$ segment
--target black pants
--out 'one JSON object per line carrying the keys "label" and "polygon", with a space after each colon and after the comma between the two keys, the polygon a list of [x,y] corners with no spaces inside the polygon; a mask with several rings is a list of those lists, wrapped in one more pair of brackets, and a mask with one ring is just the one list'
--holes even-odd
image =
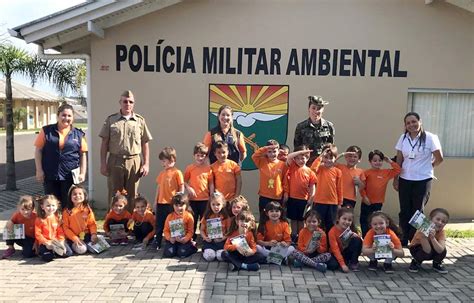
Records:
{"label": "black pants", "polygon": [[[361,238],[357,237],[352,237],[347,247],[342,251],[342,255],[346,264],[348,265],[351,264],[357,264],[358,262],[358,257],[360,256],[362,249],[362,242]],[[335,270],[337,269],[341,266],[333,254],[327,264],[327,268],[330,270]]]}
{"label": "black pants", "polygon": [[135,236],[136,240],[142,242],[147,235],[152,231],[153,231],[153,225],[148,222],[143,222],[139,223],[135,222],[133,232]]}
{"label": "black pants", "polygon": [[180,258],[184,258],[190,256],[195,253],[197,252],[197,248],[192,244],[192,241],[188,241],[188,242],[183,244],[178,242],[175,242],[174,244],[169,241],[165,240],[165,243],[163,249],[163,257],[166,258],[171,258],[176,256]]}
{"label": "black pants", "polygon": [[25,258],[31,258],[35,256],[36,255],[34,251],[33,252],[33,247],[36,239],[25,236],[25,239],[6,240],[6,244],[8,245],[12,245],[16,244],[22,247],[22,256]]}
{"label": "black pants", "polygon": [[226,251],[222,252],[222,259],[227,262],[231,263],[239,269],[242,267],[242,263],[250,264],[255,263],[266,263],[266,257],[265,257],[261,254],[257,252],[254,255],[250,256],[245,256],[241,255],[238,251]]}
{"label": "black pants", "polygon": [[432,178],[419,181],[412,181],[399,178],[399,201],[400,205],[399,220],[400,227],[402,230],[403,235],[401,240],[402,245],[406,245],[413,237],[416,230],[408,223],[410,219],[417,210],[421,210],[427,203],[429,199],[432,182]]}
{"label": "black pants", "polygon": [[38,253],[42,260],[46,262],[50,262],[51,261],[56,257],[66,258],[73,255],[73,253],[71,249],[67,243],[65,243],[66,251],[66,252],[63,256],[59,256],[52,251],[54,250],[50,250],[44,245],[40,245],[38,249]]}
{"label": "black pants", "polygon": [[360,218],[360,224],[362,232],[364,238],[366,234],[370,228],[370,224],[368,221],[369,216],[374,212],[376,211],[380,211],[382,208],[383,204],[381,203],[375,203],[368,205],[364,203],[361,203]]}
{"label": "black pants", "polygon": [[355,208],[356,204],[356,201],[344,198],[342,203],[342,207],[344,207]]}
{"label": "black pants", "polygon": [[164,225],[167,217],[172,211],[172,205],[168,204],[156,204],[156,210],[155,214],[156,220],[156,242],[158,247],[162,247],[161,246],[163,235]]}
{"label": "black pants", "polygon": [[423,261],[428,260],[433,260],[434,263],[441,263],[444,258],[446,257],[447,253],[446,247],[441,253],[437,253],[433,248],[433,247],[430,241],[431,248],[431,252],[430,253],[426,253],[423,249],[422,245],[417,245],[410,247],[410,253],[415,260],[419,263],[421,264]]}
{"label": "black pants", "polygon": [[67,204],[68,198],[68,193],[70,188],[73,184],[73,182],[72,177],[68,177],[67,179],[63,181],[55,180],[49,180],[45,179],[43,184],[44,190],[45,195],[51,194],[55,195],[58,200],[60,200],[61,204],[61,209],[65,209]]}
{"label": "black pants", "polygon": [[207,200],[205,201],[190,201],[190,205],[192,209],[193,213],[194,223],[194,228],[195,234],[194,232],[193,239],[195,240],[197,236],[196,231],[198,220],[200,220],[203,218],[207,205]]}
{"label": "black pants", "polygon": [[313,209],[317,212],[321,219],[321,228],[323,228],[327,234],[334,225],[336,218],[338,207],[337,205],[329,204],[325,204],[317,203],[317,202],[313,205]]}

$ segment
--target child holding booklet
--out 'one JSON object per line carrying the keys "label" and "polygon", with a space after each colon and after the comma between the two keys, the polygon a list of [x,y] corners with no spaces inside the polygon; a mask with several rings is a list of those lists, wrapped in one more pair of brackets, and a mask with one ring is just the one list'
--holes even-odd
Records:
{"label": "child holding booklet", "polygon": [[393,273],[392,261],[396,257],[404,257],[404,252],[399,237],[401,233],[400,229],[398,227],[388,215],[380,211],[377,211],[372,213],[368,220],[371,227],[364,238],[362,251],[364,255],[368,256],[370,260],[368,269],[371,271],[376,271],[377,267],[378,259],[385,259],[383,266],[385,273]]}
{"label": "child holding booklet", "polygon": [[128,227],[128,223],[131,218],[131,214],[126,210],[126,206],[128,202],[125,191],[121,192],[117,192],[112,199],[111,208],[107,214],[103,226],[106,235],[112,238],[112,245],[128,245],[128,240],[127,236],[129,231]]}
{"label": "child holding booklet", "polygon": [[230,269],[233,271],[244,269],[250,271],[258,271],[260,267],[259,262],[265,262],[265,257],[259,253],[257,251],[255,239],[256,239],[255,230],[255,218],[249,211],[244,211],[236,216],[237,221],[232,221],[222,255],[223,260],[229,263]]}
{"label": "child holding booklet", "polygon": [[211,196],[209,203],[200,224],[200,233],[203,240],[203,258],[207,261],[213,261],[217,258],[218,261],[222,261],[222,254],[230,222],[227,218],[226,210],[225,208],[226,202],[223,195],[218,192],[214,192]]}
{"label": "child holding booklet", "polygon": [[135,236],[136,244],[142,244],[141,249],[147,246],[150,240],[154,238],[155,232],[155,217],[149,207],[149,202],[144,196],[138,195],[134,200],[134,204],[135,208],[131,220],[133,223],[133,233]]}
{"label": "child holding booklet", "polygon": [[174,211],[167,216],[164,226],[164,232],[165,242],[163,250],[163,258],[171,258],[177,256],[180,258],[185,258],[198,251],[192,238],[194,234],[194,221],[191,209],[189,209],[188,198],[184,193],[178,193],[172,197],[171,203]]}
{"label": "child holding booklet", "polygon": [[3,254],[1,258],[6,259],[12,256],[15,252],[14,243],[22,247],[22,253],[23,257],[28,258],[34,257],[37,254],[34,252],[35,248],[35,226],[36,214],[34,211],[34,202],[32,197],[26,195],[20,197],[16,212],[12,216],[6,223],[6,230],[13,231],[15,224],[22,224],[24,231],[24,239],[12,239],[6,240],[7,250]]}
{"label": "child holding booklet", "polygon": [[410,254],[412,255],[413,259],[409,268],[409,272],[418,272],[423,261],[428,260],[433,260],[432,265],[433,269],[439,273],[445,274],[449,272],[443,266],[442,262],[447,253],[446,246],[446,238],[444,230],[445,225],[449,222],[449,214],[447,210],[443,208],[436,208],[431,211],[429,217],[434,226],[429,232],[428,237],[421,231],[417,230],[410,244]]}

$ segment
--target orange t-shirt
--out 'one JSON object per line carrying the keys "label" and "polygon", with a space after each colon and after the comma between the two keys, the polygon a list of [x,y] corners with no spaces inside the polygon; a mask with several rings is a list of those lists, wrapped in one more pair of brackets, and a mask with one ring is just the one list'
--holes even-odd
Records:
{"label": "orange t-shirt", "polygon": [[241,175],[241,169],[239,165],[232,160],[226,159],[224,163],[220,163],[219,161],[214,162],[211,166],[215,188],[218,191],[223,194],[227,201],[235,197],[236,193],[236,177]]}
{"label": "orange t-shirt", "polygon": [[130,219],[132,218],[131,214],[126,210],[124,210],[121,214],[117,214],[115,211],[111,210],[107,213],[103,226],[103,228],[105,232],[110,232],[110,221],[112,220],[117,221],[121,221],[125,219],[129,220]]}
{"label": "orange t-shirt", "polygon": [[159,194],[156,201],[159,204],[170,204],[173,196],[180,190],[180,186],[184,184],[184,180],[182,172],[176,168],[172,167],[164,170],[160,173],[156,179],[156,182],[158,186],[158,190]]}
{"label": "orange t-shirt", "polygon": [[197,165],[194,163],[187,166],[185,170],[184,176],[184,180],[187,184],[195,190],[196,196],[193,200],[200,201],[204,201],[209,199],[209,185],[212,184],[212,173],[211,166],[206,164],[202,165]]}
{"label": "orange t-shirt", "polygon": [[133,212],[132,217],[135,226],[139,226],[139,224],[141,224],[145,222],[149,223],[153,227],[152,231],[150,231],[149,235],[148,233],[144,239],[151,240],[155,234],[155,224],[156,222],[155,217],[151,211],[150,210],[146,210],[144,214],[144,216],[142,216],[135,211]]}
{"label": "orange t-shirt", "polygon": [[174,212],[171,213],[167,216],[164,227],[164,235],[165,239],[169,241],[171,238],[170,224],[169,222],[173,220],[182,219],[183,219],[183,223],[185,232],[185,236],[183,237],[185,240],[187,242],[191,240],[194,234],[194,219],[191,213],[187,211],[184,211],[183,215],[181,216]]}
{"label": "orange t-shirt", "polygon": [[343,196],[342,174],[341,170],[336,167],[332,167],[328,168],[323,165],[320,165],[321,157],[318,157],[313,163],[311,167],[312,170],[315,171],[317,179],[317,185],[314,200],[315,203],[338,205],[342,204]]}
{"label": "orange t-shirt", "polygon": [[229,229],[231,221],[223,215],[221,214],[217,214],[213,213],[207,218],[202,218],[200,225],[201,227],[201,231],[203,235],[203,236],[207,236],[207,219],[220,218],[221,218],[222,230],[222,232],[224,236],[224,238]]}
{"label": "orange t-shirt", "polygon": [[365,183],[365,177],[364,170],[359,168],[354,167],[350,168],[346,165],[337,163],[334,165],[342,171],[342,176],[343,198],[350,200],[356,201],[355,185],[352,178],[358,176],[361,181]]}
{"label": "orange t-shirt", "polygon": [[[313,232],[311,231],[306,227],[299,232],[297,247],[298,250],[304,253],[305,253],[313,235]],[[317,228],[316,231],[321,233],[320,245],[316,250],[319,254],[327,252],[328,249],[327,244],[327,238],[326,234],[321,228]]]}
{"label": "orange t-shirt", "polygon": [[93,212],[91,208],[80,205],[70,210],[66,209],[63,210],[63,227],[66,237],[70,240],[75,242],[79,241],[79,237],[78,237],[81,232],[93,234],[97,234],[97,227],[95,218]]}
{"label": "orange t-shirt", "polygon": [[400,166],[396,162],[391,162],[392,169],[370,169],[363,171],[366,179],[365,184],[365,188],[361,191],[361,195],[368,198],[371,203],[384,203],[387,185],[389,180],[400,174],[401,170]]}
{"label": "orange t-shirt", "polygon": [[[421,239],[424,235],[419,231],[416,231],[414,236],[412,240],[410,242],[410,247],[414,246],[422,244],[421,243]],[[435,233],[435,237],[437,240],[438,241],[445,241],[446,239],[445,233],[443,228],[443,230],[438,231]]]}
{"label": "orange t-shirt", "polygon": [[10,220],[15,224],[24,224],[25,234],[27,237],[31,238],[35,238],[35,223],[37,216],[35,212],[32,212],[29,218],[24,217],[20,212],[21,211],[16,211],[12,216]]}
{"label": "orange t-shirt", "polygon": [[40,245],[44,245],[48,242],[55,239],[61,241],[63,241],[65,238],[63,229],[60,224],[59,219],[55,214],[44,219],[37,217],[35,221],[35,239]]}
{"label": "orange t-shirt", "polygon": [[272,199],[279,200],[282,198],[283,190],[283,181],[286,174],[287,167],[285,162],[278,160],[276,162],[272,162],[265,156],[266,152],[266,148],[260,148],[252,155],[252,159],[259,170],[260,180],[259,192],[257,193],[261,196]]}
{"label": "orange t-shirt", "polygon": [[[393,231],[389,228],[387,228],[385,234],[389,234],[391,241],[394,245],[395,249],[401,249],[402,247],[401,242],[399,238],[394,231]],[[367,233],[363,241],[363,247],[369,247],[369,248],[373,246],[375,231],[371,228]]]}
{"label": "orange t-shirt", "polygon": [[269,220],[265,224],[265,234],[258,232],[257,235],[257,240],[260,241],[266,241],[264,242],[275,240],[278,242],[285,242],[291,245],[290,227],[288,222],[282,221],[275,223]]}
{"label": "orange t-shirt", "polygon": [[343,245],[341,238],[340,240],[340,235],[345,231],[343,230],[342,230],[336,225],[331,228],[331,229],[328,234],[329,242],[329,249],[330,251],[334,256],[340,265],[341,267],[346,264],[343,257],[342,252],[344,248]]}
{"label": "orange t-shirt", "polygon": [[[71,129],[72,128],[66,128],[62,130],[58,129],[59,139],[59,149],[62,150],[64,146],[65,140],[67,136]],[[37,148],[42,149],[44,146],[46,142],[44,131],[42,128],[35,140],[34,144]],[[87,152],[88,150],[88,146],[84,135],[81,140],[81,152]]]}
{"label": "orange t-shirt", "polygon": [[[229,235],[224,246],[224,250],[229,251],[236,251],[237,247],[236,246],[232,244],[231,240],[235,237],[240,235],[239,230],[235,231]],[[256,243],[254,235],[252,231],[248,231],[245,235],[245,238],[251,250],[255,253],[257,250]]]}
{"label": "orange t-shirt", "polygon": [[317,182],[316,176],[310,168],[306,166],[299,167],[293,160],[290,165],[288,170],[289,186],[289,197],[297,199],[305,200],[309,200],[309,188]]}
{"label": "orange t-shirt", "polygon": [[[239,137],[239,141],[237,142],[237,146],[240,152],[240,153],[247,152],[244,138],[244,135],[241,131],[241,135]],[[210,151],[212,147],[212,142],[211,133],[210,131],[205,134],[205,135],[202,142],[208,147],[209,151]]]}

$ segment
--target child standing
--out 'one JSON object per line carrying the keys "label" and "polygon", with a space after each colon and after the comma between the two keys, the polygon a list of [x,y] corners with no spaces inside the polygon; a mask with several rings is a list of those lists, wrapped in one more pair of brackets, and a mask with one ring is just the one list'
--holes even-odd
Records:
{"label": "child standing", "polygon": [[[364,238],[369,228],[368,219],[373,212],[381,210],[385,199],[385,195],[388,181],[396,176],[400,173],[401,169],[398,164],[387,157],[379,150],[370,151],[368,158],[372,169],[365,170],[364,173],[366,179],[365,183],[365,187],[361,192],[362,199],[360,215],[360,224],[363,236]],[[390,164],[392,168],[390,169],[382,169],[383,163],[384,161]]]}
{"label": "child standing", "polygon": [[291,219],[292,240],[295,242],[299,232],[304,226],[304,219],[303,217],[306,206],[313,203],[313,196],[315,191],[316,177],[314,173],[306,164],[310,156],[311,151],[305,146],[302,146],[295,148],[295,152],[289,154],[287,162],[288,170],[288,189],[286,190],[284,200],[288,197],[286,204],[287,214],[288,218]]}
{"label": "child standing", "polygon": [[263,211],[268,203],[271,201],[281,201],[283,194],[283,182],[286,175],[286,163],[278,159],[279,149],[279,145],[277,141],[273,140],[269,140],[266,146],[258,149],[252,156],[252,159],[259,170],[260,177],[259,196],[259,208],[260,218],[264,215]]}
{"label": "child standing", "polygon": [[35,238],[39,246],[38,249],[38,253],[42,260],[48,262],[52,261],[55,255],[62,257],[67,257],[72,255],[72,252],[70,248],[65,242],[65,238],[63,228],[61,227],[58,208],[60,203],[54,195],[45,195],[38,201],[37,216],[35,223]]}
{"label": "child standing", "polygon": [[222,141],[218,141],[214,143],[215,156],[218,160],[211,165],[213,176],[214,185],[216,190],[223,194],[227,202],[228,201],[237,196],[240,195],[242,183],[241,176],[241,169],[239,165],[235,162],[231,160],[227,159],[228,153],[228,145]]}
{"label": "child standing", "polygon": [[123,225],[123,234],[120,236],[112,240],[112,245],[127,245],[128,243],[127,234],[129,230],[128,227],[128,223],[131,218],[131,214],[125,209],[128,203],[125,191],[124,193],[117,192],[113,198],[112,197],[111,210],[107,214],[103,226],[104,230],[107,236],[111,237],[111,230],[110,225]]}
{"label": "child standing", "polygon": [[286,258],[296,249],[291,245],[290,227],[287,220],[283,214],[283,208],[279,202],[271,201],[266,205],[262,217],[261,215],[257,235],[257,251],[265,257],[269,255],[271,248],[278,245],[288,248]]}
{"label": "child standing", "polygon": [[165,221],[167,217],[173,210],[171,203],[173,197],[179,192],[184,192],[184,181],[182,172],[175,167],[177,157],[175,149],[171,147],[166,147],[159,153],[159,159],[164,170],[160,173],[156,179],[157,187],[155,200],[156,202],[156,209],[155,213],[156,217],[156,236],[157,250],[161,249],[161,244],[165,225]]}
{"label": "child standing", "polygon": [[290,149],[288,145],[284,144],[280,144],[280,146],[278,154],[278,160],[279,160],[283,162],[287,162],[287,158],[290,151]]}
{"label": "child standing", "polygon": [[15,252],[14,243],[20,246],[23,248],[22,253],[23,257],[28,258],[34,257],[37,254],[34,252],[35,236],[35,226],[36,214],[34,211],[34,206],[33,197],[25,195],[20,197],[16,212],[12,216],[8,222],[7,220],[6,227],[8,230],[12,230],[14,224],[24,224],[25,239],[18,239],[6,240],[7,250],[2,254],[2,259],[6,259],[12,256]]}
{"label": "child standing", "polygon": [[182,258],[188,257],[198,251],[192,240],[194,233],[194,222],[192,212],[189,211],[188,200],[187,196],[182,193],[178,193],[172,197],[173,212],[167,216],[164,226],[164,231],[165,243],[163,253],[163,258],[171,258],[175,256]]}
{"label": "child standing", "polygon": [[247,211],[244,211],[237,215],[236,221],[232,221],[222,255],[224,261],[228,262],[232,271],[243,269],[250,271],[258,271],[260,267],[259,263],[265,261],[265,257],[259,253],[257,251],[255,239],[255,219],[251,213]]}
{"label": "child standing", "polygon": [[141,243],[143,246],[143,248],[147,246],[150,240],[154,237],[155,233],[155,217],[149,207],[149,204],[146,198],[140,195],[134,199],[134,203],[135,207],[131,220],[133,221],[133,233],[135,237],[137,244]]}
{"label": "child standing", "polygon": [[376,235],[388,235],[390,238],[389,246],[392,251],[392,258],[385,258],[383,266],[385,273],[393,273],[392,261],[396,257],[404,257],[404,252],[399,238],[400,232],[398,227],[388,215],[380,211],[376,211],[371,214],[369,221],[371,228],[367,233],[367,234],[364,238],[362,251],[364,255],[368,256],[370,260],[368,269],[372,271],[376,271],[378,262],[375,256],[377,247],[373,237]]}
{"label": "child standing", "polygon": [[68,195],[68,199],[66,207],[63,212],[63,227],[66,237],[74,252],[78,254],[83,254],[87,252],[87,248],[86,243],[90,242],[97,243],[97,227],[94,214],[89,204],[86,190],[81,185],[73,185],[70,189]]}
{"label": "child standing", "polygon": [[336,224],[328,233],[330,250],[332,256],[328,263],[328,269],[333,270],[341,268],[343,272],[348,273],[350,270],[355,271],[359,271],[359,266],[358,257],[360,256],[362,247],[362,240],[356,232],[354,224],[354,216],[352,208],[343,207],[338,210]]}
{"label": "child standing", "polygon": [[365,178],[364,171],[361,169],[356,167],[360,161],[362,154],[360,147],[354,145],[348,147],[346,151],[338,156],[336,160],[343,156],[346,160],[346,164],[336,164],[336,167],[340,169],[342,173],[343,199],[342,206],[354,208],[356,204],[356,199],[357,193],[364,189],[365,183]]}
{"label": "child standing", "polygon": [[[212,180],[212,173],[210,165],[207,163],[208,147],[200,142],[195,145],[193,154],[194,156],[194,163],[187,166],[185,170],[184,177],[185,186],[190,200],[190,205],[194,214],[194,231],[196,229],[199,218],[202,219],[208,203],[210,192],[214,192],[214,188]],[[196,240],[196,234],[193,239]]]}
{"label": "child standing", "polygon": [[301,267],[301,264],[304,264],[322,272],[326,271],[327,267],[326,263],[330,260],[331,254],[326,251],[328,251],[326,234],[319,226],[321,221],[317,212],[313,210],[307,213],[305,217],[305,226],[299,233],[297,250],[295,250],[291,256],[295,258],[294,265],[296,267]]}
{"label": "child standing", "polygon": [[413,259],[409,268],[409,272],[418,272],[423,261],[428,260],[433,260],[432,266],[435,271],[444,274],[448,273],[447,269],[443,266],[442,262],[447,253],[446,246],[446,238],[444,230],[445,225],[449,222],[449,214],[447,210],[443,208],[436,208],[431,211],[429,216],[431,220],[435,225],[434,229],[431,230],[427,238],[421,231],[416,231],[415,235],[410,244],[410,254],[412,255]]}
{"label": "child standing", "polygon": [[[207,208],[201,221],[200,228],[200,233],[203,240],[203,258],[207,261],[212,261],[217,258],[218,261],[222,261],[222,254],[230,222],[227,218],[225,206],[226,202],[222,194],[218,192],[214,192],[211,196]],[[209,232],[208,234],[208,220],[212,220],[219,219],[216,221],[220,221],[222,237],[216,238],[211,237]]]}
{"label": "child standing", "polygon": [[336,218],[337,211],[343,200],[342,177],[342,172],[334,166],[337,155],[337,148],[334,144],[329,144],[324,147],[322,154],[312,163],[311,169],[316,172],[317,184],[314,200],[314,208],[322,220],[322,225],[325,231],[329,231],[332,227]]}

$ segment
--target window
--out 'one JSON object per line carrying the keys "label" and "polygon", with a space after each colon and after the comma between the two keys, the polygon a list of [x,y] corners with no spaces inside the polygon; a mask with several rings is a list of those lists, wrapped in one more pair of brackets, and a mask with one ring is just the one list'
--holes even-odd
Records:
{"label": "window", "polygon": [[424,129],[439,136],[444,156],[451,157],[474,157],[474,125],[473,121],[474,111],[474,90],[428,90],[414,89],[409,91],[408,100],[409,110],[419,113],[422,120]]}

